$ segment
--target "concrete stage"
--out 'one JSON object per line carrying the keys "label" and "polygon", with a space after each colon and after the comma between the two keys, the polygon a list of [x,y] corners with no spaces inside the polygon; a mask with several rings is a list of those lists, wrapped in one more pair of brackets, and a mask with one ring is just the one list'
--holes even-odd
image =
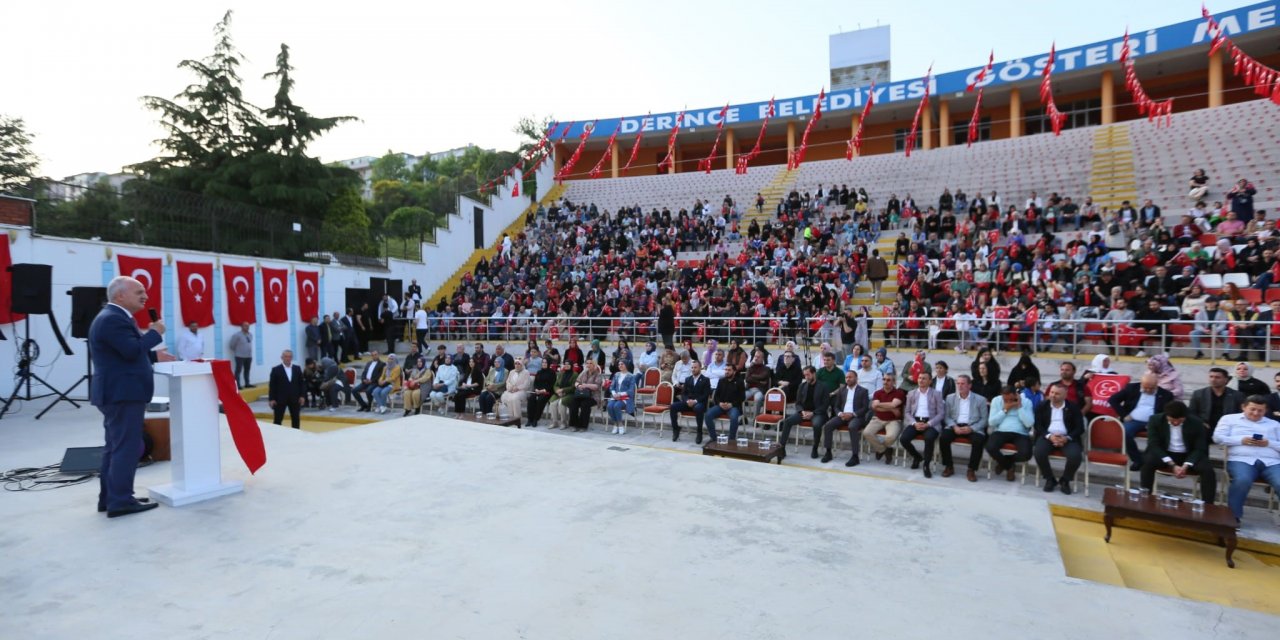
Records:
{"label": "concrete stage", "polygon": [[[1109,586],[1066,577],[1046,501],[879,477],[719,459],[601,439],[483,426],[423,415],[318,435],[265,425],[269,461],[257,477],[249,477],[224,431],[223,467],[228,477],[246,481],[245,493],[181,509],[166,508],[111,521],[94,511],[97,482],[46,492],[5,493],[0,499],[1,638],[126,638],[684,638],[989,637],[1000,632],[1044,638],[1263,638],[1275,633],[1276,617]],[[64,447],[101,443],[97,412],[63,408],[37,423],[24,416],[0,421],[0,468],[35,467],[59,460]],[[168,481],[169,464],[161,463],[139,470],[138,488]]]}

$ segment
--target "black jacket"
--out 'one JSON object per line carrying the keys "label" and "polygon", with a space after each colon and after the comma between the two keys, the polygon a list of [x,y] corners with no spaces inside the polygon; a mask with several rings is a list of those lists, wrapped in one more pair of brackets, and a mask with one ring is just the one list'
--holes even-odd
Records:
{"label": "black jacket", "polygon": [[[1211,432],[1204,422],[1193,415],[1188,415],[1183,424],[1182,435],[1187,451],[1186,462],[1198,470],[1206,467],[1201,466],[1209,461],[1209,442],[1211,438]],[[1155,414],[1147,424],[1147,447],[1144,456],[1162,459],[1168,455],[1170,435],[1170,426],[1164,414]]]}
{"label": "black jacket", "polygon": [[728,403],[741,410],[745,399],[745,388],[742,382],[739,378],[735,377],[734,379],[722,379],[713,392],[713,404],[724,403]]}
{"label": "black jacket", "polygon": [[[1130,414],[1136,407],[1142,394],[1139,382],[1131,382],[1123,389],[1110,397],[1107,401],[1121,419]],[[1163,413],[1167,403],[1173,400],[1172,392],[1157,386],[1154,410],[1154,414]]]}
{"label": "black jacket", "polygon": [[686,402],[692,400],[705,406],[711,397],[711,392],[710,379],[705,375],[698,376],[697,383],[694,385],[694,376],[690,375],[686,380],[683,386],[683,391],[681,400]]}
{"label": "black jacket", "polygon": [[[1067,437],[1074,442],[1083,442],[1085,430],[1083,417],[1078,407],[1070,402],[1065,402],[1063,418],[1067,429]],[[1052,409],[1051,402],[1047,400],[1039,405],[1034,412],[1034,422],[1033,437],[1038,440],[1046,437],[1049,432],[1049,427],[1052,416]]]}
{"label": "black jacket", "polygon": [[291,378],[286,376],[283,364],[278,364],[270,371],[268,399],[277,403],[292,404],[296,402],[305,395],[305,383],[301,367],[295,363],[291,367]]}

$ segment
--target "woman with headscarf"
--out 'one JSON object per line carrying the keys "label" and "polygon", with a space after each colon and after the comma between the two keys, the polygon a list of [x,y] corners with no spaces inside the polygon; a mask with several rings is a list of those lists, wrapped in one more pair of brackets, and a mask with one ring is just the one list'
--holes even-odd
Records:
{"label": "woman with headscarf", "polygon": [[1174,368],[1169,359],[1168,355],[1162,353],[1151,357],[1147,362],[1147,368],[1159,377],[1158,386],[1167,390],[1173,395],[1173,399],[1181,401],[1184,395],[1184,387],[1180,377],[1180,373]]}
{"label": "woman with headscarf", "polygon": [[552,420],[551,429],[563,429],[569,427],[569,405],[573,397],[578,374],[574,371],[572,363],[566,360],[561,363],[560,369],[556,376],[552,394],[549,404]]}
{"label": "woman with headscarf", "polygon": [[701,360],[704,368],[710,365],[713,361],[714,355],[718,349],[718,341],[715,339],[708,340],[706,349],[703,354]]}
{"label": "woman with headscarf", "polygon": [[1023,352],[1019,360],[1010,371],[1007,382],[1008,386],[1018,388],[1023,385],[1027,385],[1029,379],[1040,380],[1041,377],[1038,368],[1033,361],[1029,353]]}
{"label": "woman with headscarf", "polygon": [[606,357],[601,345],[601,341],[597,338],[591,340],[591,347],[584,357],[587,362],[595,361],[598,367],[603,368],[606,363]]}
{"label": "woman with headscarf", "polygon": [[489,374],[486,376],[484,388],[479,395],[480,412],[491,418],[495,418],[494,407],[497,400],[505,390],[507,378],[507,372],[505,368],[505,362],[503,358],[494,358]]}
{"label": "woman with headscarf", "polygon": [[378,385],[372,392],[376,413],[387,413],[391,395],[401,390],[403,371],[397,360],[397,356],[392,353],[387,355],[387,361],[379,379]]}
{"label": "woman with headscarf", "polygon": [[786,351],[779,357],[779,361],[776,366],[774,379],[777,381],[777,385],[783,390],[788,402],[794,402],[803,376],[799,356],[793,351]]}
{"label": "woman with headscarf", "polygon": [[410,370],[405,372],[404,397],[405,416],[415,413],[420,415],[425,393],[430,387],[434,374],[425,356],[419,356]]}
{"label": "woman with headscarf", "polygon": [[892,377],[896,375],[896,368],[893,362],[887,356],[887,348],[881,347],[876,351],[874,361],[874,366],[881,371],[882,376]]}
{"label": "woman with headscarf", "polygon": [[583,372],[577,378],[573,395],[569,402],[569,424],[577,431],[585,431],[589,428],[591,408],[599,404],[604,378],[600,369],[595,360],[588,359]]}
{"label": "woman with headscarf", "polygon": [[635,363],[637,372],[642,373],[650,368],[659,367],[661,355],[657,350],[655,342],[651,340],[646,343],[646,351],[637,358]]}
{"label": "woman with headscarf", "polygon": [[730,339],[731,348],[726,354],[726,364],[733,366],[735,371],[741,372],[746,370],[748,359],[748,354],[742,347],[740,338],[735,337]]}
{"label": "woman with headscarf", "polygon": [[444,363],[437,368],[429,397],[433,406],[439,406],[443,410],[447,397],[455,392],[461,376],[457,367],[454,363],[452,353],[445,356]]}
{"label": "woman with headscarf", "polygon": [[1111,367],[1112,362],[1111,357],[1107,354],[1096,354],[1092,360],[1090,366],[1086,369],[1086,373],[1092,373],[1113,374],[1117,373]]}
{"label": "woman with headscarf", "polygon": [[500,397],[500,403],[508,417],[520,421],[523,415],[526,401],[533,384],[533,377],[525,368],[523,359],[517,358],[514,363],[514,369],[507,377],[506,386]]}

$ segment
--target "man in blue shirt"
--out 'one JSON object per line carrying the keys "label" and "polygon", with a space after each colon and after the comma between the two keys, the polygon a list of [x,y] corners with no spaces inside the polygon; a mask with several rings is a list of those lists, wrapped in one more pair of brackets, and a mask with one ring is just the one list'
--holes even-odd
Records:
{"label": "man in blue shirt", "polygon": [[1166,403],[1173,401],[1172,393],[1158,386],[1158,375],[1147,371],[1138,382],[1129,384],[1123,389],[1110,397],[1108,402],[1124,424],[1127,454],[1131,462],[1130,470],[1137,471],[1141,469],[1143,458],[1136,441],[1137,434],[1145,430],[1148,422],[1153,415],[1164,412]]}

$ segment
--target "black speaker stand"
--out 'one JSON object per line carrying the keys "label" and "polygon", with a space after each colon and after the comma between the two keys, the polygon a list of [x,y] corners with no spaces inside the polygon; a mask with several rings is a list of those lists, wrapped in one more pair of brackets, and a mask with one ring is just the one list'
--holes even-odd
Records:
{"label": "black speaker stand", "polygon": [[[13,402],[18,399],[28,401],[55,395],[59,396],[53,403],[64,400],[79,408],[79,404],[68,397],[66,392],[62,392],[30,370],[33,358],[28,354],[28,345],[31,344],[29,330],[29,315],[24,321],[24,328],[25,338],[20,349],[20,359],[16,376],[14,389],[0,410],[0,420],[4,417],[10,409]],[[51,390],[52,393],[32,397],[31,388],[33,381],[38,383]],[[49,409],[47,408],[37,416],[38,420]],[[20,396],[23,392],[23,385],[25,385],[25,395]]]}
{"label": "black speaker stand", "polygon": [[[64,401],[69,403],[78,409],[80,406],[75,399],[69,397],[82,383],[91,387],[93,374],[92,369],[92,362],[87,341],[86,342],[86,373],[79,378],[75,383],[64,392],[58,392],[54,389],[57,393],[58,397],[52,402],[34,418],[38,420],[42,417],[59,403]],[[91,392],[87,388],[85,403],[86,403]]]}

